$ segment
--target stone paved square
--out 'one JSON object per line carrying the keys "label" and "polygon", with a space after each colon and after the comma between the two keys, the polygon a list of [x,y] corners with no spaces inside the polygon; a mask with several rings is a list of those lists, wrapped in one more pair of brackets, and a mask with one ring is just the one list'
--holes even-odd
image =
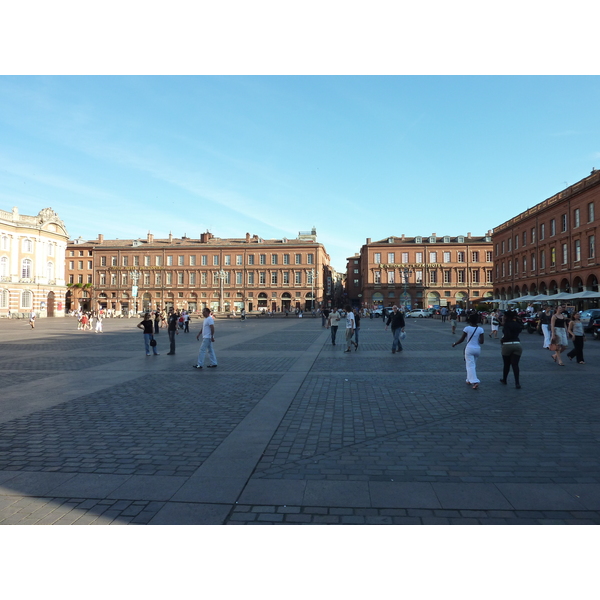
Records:
{"label": "stone paved square", "polygon": [[167,332],[157,335],[160,357],[146,357],[135,319],[106,319],[103,334],[77,331],[71,319],[43,319],[33,332],[17,321],[0,321],[0,370],[4,390],[0,398],[0,524],[382,524],[600,524],[599,492],[600,486],[600,407],[596,394],[600,343],[586,340],[586,365],[568,364],[560,370],[541,347],[540,336],[523,334],[522,389],[499,385],[502,364],[499,341],[486,338],[477,370],[483,384],[475,391],[465,384],[464,362],[448,326],[435,319],[408,320],[403,352],[391,355],[391,336],[378,320],[362,319],[359,350],[346,354],[341,339],[335,347],[319,319],[276,318],[216,320],[218,368],[196,371],[198,320],[193,321],[191,333],[178,335],[176,356],[166,356]]}

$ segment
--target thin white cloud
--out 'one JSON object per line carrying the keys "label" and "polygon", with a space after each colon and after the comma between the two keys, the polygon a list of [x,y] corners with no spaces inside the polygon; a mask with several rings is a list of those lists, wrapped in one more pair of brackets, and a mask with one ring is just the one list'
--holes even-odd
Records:
{"label": "thin white cloud", "polygon": [[104,190],[85,185],[68,178],[44,172],[40,165],[27,164],[22,162],[17,162],[11,159],[5,154],[0,154],[0,171],[13,176],[21,178],[25,181],[33,181],[54,188],[74,193],[80,195],[87,200],[90,198],[97,200],[114,202],[123,200],[122,198],[113,194],[109,193]]}

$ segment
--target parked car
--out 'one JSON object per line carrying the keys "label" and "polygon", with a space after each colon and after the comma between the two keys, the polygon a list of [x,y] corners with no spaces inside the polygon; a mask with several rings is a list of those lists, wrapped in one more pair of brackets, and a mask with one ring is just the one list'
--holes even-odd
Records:
{"label": "parked car", "polygon": [[375,318],[380,317],[386,318],[388,316],[388,312],[392,310],[392,308],[390,307],[377,307],[379,308],[373,310],[373,314]]}
{"label": "parked car", "polygon": [[590,323],[590,327],[592,334],[593,338],[597,340],[600,340],[600,317],[591,320]]}
{"label": "parked car", "polygon": [[407,317],[418,318],[431,317],[433,311],[430,309],[414,309],[406,314],[405,316]]}
{"label": "parked car", "polygon": [[600,318],[600,309],[587,309],[589,310],[582,311],[580,315],[580,319],[585,331],[588,332],[592,331],[592,321],[595,319]]}

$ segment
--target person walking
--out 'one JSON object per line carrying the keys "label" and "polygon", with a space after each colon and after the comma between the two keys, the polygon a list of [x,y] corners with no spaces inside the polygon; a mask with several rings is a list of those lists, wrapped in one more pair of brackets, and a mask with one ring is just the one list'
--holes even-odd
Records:
{"label": "person walking", "polygon": [[549,349],[551,342],[551,328],[552,310],[548,305],[540,314],[540,326],[544,337],[543,344],[543,349]]}
{"label": "person walking", "polygon": [[440,311],[441,319],[442,323],[445,323],[447,319],[448,314],[448,310],[446,306],[443,306]]}
{"label": "person walking", "polygon": [[161,318],[160,311],[157,307],[157,309],[154,313],[154,335],[158,335],[159,334]]}
{"label": "person walking", "polygon": [[500,324],[500,317],[498,311],[494,310],[491,314],[491,331],[489,335],[490,338],[497,339],[498,335],[498,332]]}
{"label": "person walking", "polygon": [[328,326],[331,330],[331,335],[332,345],[336,346],[336,337],[339,325],[342,319],[341,313],[339,309],[333,309],[329,315],[328,322]]}
{"label": "person walking", "polygon": [[457,308],[452,308],[449,314],[449,317],[451,325],[451,333],[455,335],[458,316],[456,309]]}
{"label": "person walking", "polygon": [[355,349],[356,352],[358,348],[359,339],[360,323],[361,316],[360,313],[360,309],[356,308],[354,310],[355,323],[354,338],[354,342],[353,342]]}
{"label": "person walking", "polygon": [[478,326],[478,318],[476,313],[468,316],[468,325],[464,328],[463,333],[460,339],[451,345],[454,347],[467,339],[467,344],[465,348],[465,356],[466,372],[467,376],[466,383],[474,389],[478,389],[480,381],[476,373],[476,364],[481,352],[481,346],[484,342],[484,331],[482,327]]}
{"label": "person walking", "polygon": [[352,338],[354,334],[355,330],[355,316],[351,306],[347,304],[344,309],[346,313],[346,343],[347,347],[344,352],[351,353]]}
{"label": "person walking", "polygon": [[145,313],[143,321],[138,324],[137,327],[143,330],[146,356],[151,356],[150,348],[152,348],[154,355],[160,355],[156,350],[156,345],[152,346],[149,344],[153,339],[153,322],[150,313]]}
{"label": "person walking", "polygon": [[34,310],[31,310],[29,317],[29,323],[31,327],[32,330],[33,328],[34,330],[35,326],[36,315]]}
{"label": "person walking", "polygon": [[388,317],[385,329],[386,331],[391,323],[392,334],[393,332],[392,353],[393,354],[397,352],[395,351],[402,352],[401,335],[405,330],[405,323],[404,314],[399,309],[397,305],[394,305],[391,312]]}
{"label": "person walking", "polygon": [[580,318],[581,315],[579,311],[574,313],[573,318],[570,322],[568,328],[568,333],[573,341],[574,348],[566,355],[571,361],[575,356],[578,364],[585,364],[583,354],[583,350],[585,338],[584,328]]}
{"label": "person walking", "polygon": [[189,315],[187,311],[183,311],[183,320],[184,318],[183,325],[183,329],[184,333],[189,333]]}
{"label": "person walking", "polygon": [[564,310],[564,306],[559,306],[556,311],[551,320],[551,328],[552,344],[554,344],[555,348],[554,354],[552,354],[552,359],[560,366],[564,366],[561,357],[561,353],[568,347],[567,330],[567,318]]}
{"label": "person walking", "polygon": [[179,315],[175,312],[173,308],[169,308],[167,323],[167,328],[169,339],[170,345],[170,349],[167,355],[175,355],[175,350],[176,346],[175,341],[178,334],[178,323]]}
{"label": "person walking", "polygon": [[96,322],[95,329],[96,333],[102,333],[103,331],[103,317],[101,313],[98,313],[96,317]]}
{"label": "person walking", "polygon": [[207,353],[211,363],[206,368],[217,368],[217,359],[213,348],[213,344],[215,340],[214,335],[215,328],[214,325],[214,318],[212,317],[210,309],[204,308],[202,312],[204,319],[202,329],[197,336],[197,340],[199,340],[202,334],[202,341],[198,356],[197,364],[192,366],[197,369],[202,369],[204,364],[205,357]]}
{"label": "person walking", "polygon": [[523,329],[522,321],[519,318],[517,312],[513,310],[509,310],[504,314],[503,335],[501,339],[501,353],[503,360],[503,376],[500,381],[503,385],[507,385],[507,379],[510,369],[512,368],[516,388],[521,389],[519,363],[522,353],[522,345],[520,341],[519,336]]}

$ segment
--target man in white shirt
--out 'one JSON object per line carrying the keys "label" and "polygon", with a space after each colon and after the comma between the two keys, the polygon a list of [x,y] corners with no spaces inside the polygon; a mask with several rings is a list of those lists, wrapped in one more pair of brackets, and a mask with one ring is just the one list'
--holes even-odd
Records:
{"label": "man in white shirt", "polygon": [[204,319],[202,329],[197,336],[197,341],[202,334],[202,342],[198,356],[197,364],[192,366],[197,369],[202,369],[206,353],[208,352],[208,354],[211,364],[207,365],[207,368],[217,368],[217,359],[212,345],[214,341],[214,319],[211,315],[210,309],[204,308],[202,312]]}
{"label": "man in white shirt", "polygon": [[327,323],[327,327],[331,329],[331,335],[332,345],[336,345],[335,341],[339,325],[343,322],[343,317],[339,309],[334,309],[330,312]]}
{"label": "man in white shirt", "polygon": [[346,311],[346,340],[347,348],[344,352],[351,353],[352,336],[354,335],[355,325],[355,317],[351,306],[347,305],[344,310]]}

